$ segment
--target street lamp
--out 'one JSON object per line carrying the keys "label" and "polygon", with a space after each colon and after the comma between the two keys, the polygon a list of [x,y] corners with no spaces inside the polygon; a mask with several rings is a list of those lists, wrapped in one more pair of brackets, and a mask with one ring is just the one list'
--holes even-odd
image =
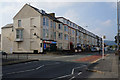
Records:
{"label": "street lamp", "polygon": [[104,59],[104,40],[106,37],[107,36],[102,36],[102,59]]}
{"label": "street lamp", "polygon": [[119,30],[119,24],[120,26],[119,21],[119,4],[120,2],[117,1],[117,24],[118,28],[117,39],[117,49],[119,57],[120,60],[119,46],[119,33],[120,35]]}

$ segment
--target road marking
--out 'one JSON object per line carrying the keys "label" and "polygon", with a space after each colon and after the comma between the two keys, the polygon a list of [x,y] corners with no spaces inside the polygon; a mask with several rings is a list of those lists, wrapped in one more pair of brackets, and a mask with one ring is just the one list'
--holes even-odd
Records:
{"label": "road marking", "polygon": [[86,67],[86,65],[81,65],[83,66],[73,68],[72,71],[71,75],[72,74],[74,74],[75,69]]}
{"label": "road marking", "polygon": [[78,75],[82,74],[82,72],[79,72]]}
{"label": "road marking", "polygon": [[72,75],[70,74],[69,75],[65,75],[57,78],[64,78]]}
{"label": "road marking", "polygon": [[80,75],[81,74],[83,73],[81,72],[80,72],[75,76],[74,76],[68,80],[71,80]]}
{"label": "road marking", "polygon": [[73,77],[68,80],[71,80],[75,78],[75,77],[74,75]]}
{"label": "road marking", "polygon": [[53,79],[50,80],[54,80],[67,77],[72,75],[70,74],[68,75],[61,76]]}
{"label": "road marking", "polygon": [[102,59],[100,58],[94,61],[90,62],[91,64],[95,63],[100,60]]}
{"label": "road marking", "polygon": [[34,69],[32,69],[21,71],[16,72],[6,73],[7,75],[12,74],[20,73],[32,71],[37,70],[43,67],[45,65],[41,65],[43,66],[40,66]]}
{"label": "road marking", "polygon": [[[34,69],[32,69],[21,71],[16,72],[6,73],[7,75],[10,74],[22,73],[25,72],[37,70],[45,66],[46,65],[41,65],[43,66],[40,66]],[[48,65],[61,64],[59,63],[61,62],[56,62],[52,64],[45,64]],[[31,63],[30,61],[29,63]],[[27,62],[27,64],[28,64],[28,63]]]}
{"label": "road marking", "polygon": [[38,67],[35,69],[37,70],[41,68],[45,66],[43,65]]}

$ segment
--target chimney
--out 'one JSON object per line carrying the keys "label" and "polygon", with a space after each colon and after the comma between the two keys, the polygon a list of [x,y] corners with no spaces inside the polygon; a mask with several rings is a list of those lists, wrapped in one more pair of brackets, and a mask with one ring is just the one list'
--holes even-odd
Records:
{"label": "chimney", "polygon": [[49,13],[49,15],[52,15],[50,16],[55,17],[55,13]]}

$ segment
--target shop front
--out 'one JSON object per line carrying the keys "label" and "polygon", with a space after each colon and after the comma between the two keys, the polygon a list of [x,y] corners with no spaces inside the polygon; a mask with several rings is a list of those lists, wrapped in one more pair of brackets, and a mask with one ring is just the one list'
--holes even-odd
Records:
{"label": "shop front", "polygon": [[43,44],[43,50],[46,51],[56,51],[57,48],[56,43],[58,42],[52,41],[45,41],[44,39]]}

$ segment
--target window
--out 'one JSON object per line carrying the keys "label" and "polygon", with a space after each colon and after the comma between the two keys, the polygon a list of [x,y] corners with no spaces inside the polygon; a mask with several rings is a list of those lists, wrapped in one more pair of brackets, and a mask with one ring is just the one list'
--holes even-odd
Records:
{"label": "window", "polygon": [[53,22],[54,26],[53,24],[55,30],[56,28],[56,22]]}
{"label": "window", "polygon": [[45,29],[43,29],[43,38],[45,38]]}
{"label": "window", "polygon": [[81,42],[80,41],[79,37],[77,37],[77,43]]}
{"label": "window", "polygon": [[64,27],[64,31],[67,31],[68,33],[68,26],[65,25]]}
{"label": "window", "polygon": [[47,39],[49,36],[49,31],[50,30],[46,29],[46,35],[45,35]]}
{"label": "window", "polygon": [[62,33],[59,33],[58,35],[59,39],[62,39]]}
{"label": "window", "polygon": [[50,19],[46,18],[46,26],[49,27],[49,20]]}
{"label": "window", "polygon": [[56,32],[54,32],[54,39],[56,39]]}
{"label": "window", "polygon": [[43,29],[43,38],[48,38],[49,36],[49,30],[47,29]]}
{"label": "window", "polygon": [[45,17],[43,17],[43,26],[45,26]]}
{"label": "window", "polygon": [[75,24],[73,22],[73,27],[75,27]]}
{"label": "window", "polygon": [[53,22],[51,20],[51,24],[50,25],[52,29]]}
{"label": "window", "polygon": [[68,35],[66,34],[64,34],[64,39],[67,40],[68,40]]}
{"label": "window", "polygon": [[64,26],[62,24],[58,24],[58,29],[62,30],[62,26]]}
{"label": "window", "polygon": [[77,31],[77,36],[79,36],[79,31]]}
{"label": "window", "polygon": [[21,30],[17,29],[16,32],[16,39],[23,39],[23,30],[19,29]]}
{"label": "window", "polygon": [[71,23],[70,21],[70,25],[71,27]]}
{"label": "window", "polygon": [[67,21],[67,25],[69,25],[69,21]]}
{"label": "window", "polygon": [[21,27],[21,20],[18,20],[18,27]]}
{"label": "window", "polygon": [[75,31],[73,29],[72,31],[72,35],[74,35]]}

